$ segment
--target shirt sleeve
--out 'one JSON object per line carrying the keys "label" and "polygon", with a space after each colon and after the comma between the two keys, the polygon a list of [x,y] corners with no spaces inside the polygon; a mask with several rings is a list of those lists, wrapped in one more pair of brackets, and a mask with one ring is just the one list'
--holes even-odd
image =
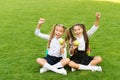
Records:
{"label": "shirt sleeve", "polygon": [[49,40],[50,36],[46,34],[41,33],[40,30],[41,29],[36,29],[34,33],[35,33],[35,35],[41,38]]}
{"label": "shirt sleeve", "polygon": [[98,26],[93,25],[91,29],[87,31],[87,33],[88,37],[89,37],[95,33],[93,32],[96,32],[98,28]]}

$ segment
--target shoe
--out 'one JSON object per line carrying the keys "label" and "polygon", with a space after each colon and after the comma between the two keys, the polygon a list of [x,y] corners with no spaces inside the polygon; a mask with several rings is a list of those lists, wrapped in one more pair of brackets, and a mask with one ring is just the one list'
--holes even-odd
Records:
{"label": "shoe", "polygon": [[72,72],[76,71],[76,69],[72,68],[71,69]]}
{"label": "shoe", "polygon": [[63,68],[61,68],[60,70],[59,68],[59,73],[65,75],[67,75],[67,71]]}
{"label": "shoe", "polygon": [[102,70],[101,66],[92,66],[92,70],[93,72],[97,71],[102,72]]}
{"label": "shoe", "polygon": [[43,73],[49,71],[45,68],[44,67],[40,68],[40,73]]}
{"label": "shoe", "polygon": [[102,68],[103,67],[99,66],[99,71],[102,72]]}

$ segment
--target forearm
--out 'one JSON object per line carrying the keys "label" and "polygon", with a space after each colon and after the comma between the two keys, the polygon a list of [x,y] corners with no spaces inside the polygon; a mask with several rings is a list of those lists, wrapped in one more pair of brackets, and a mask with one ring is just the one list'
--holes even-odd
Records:
{"label": "forearm", "polygon": [[45,20],[44,18],[40,18],[37,25],[36,29],[40,29],[42,24],[46,21]]}
{"label": "forearm", "polygon": [[61,54],[64,54],[65,50],[64,52],[64,48],[61,48],[60,51]]}
{"label": "forearm", "polygon": [[74,53],[74,49],[71,49],[70,52],[71,55],[75,54]]}
{"label": "forearm", "polygon": [[38,23],[36,29],[40,29],[41,28],[41,24]]}
{"label": "forearm", "polygon": [[99,18],[97,17],[96,16],[96,20],[94,24],[97,28],[99,23]]}
{"label": "forearm", "polygon": [[98,26],[93,25],[91,29],[87,31],[88,38],[89,37],[91,36],[97,31],[98,27]]}
{"label": "forearm", "polygon": [[49,40],[50,36],[46,34],[41,33],[40,30],[41,29],[36,29],[34,33],[35,35],[41,38]]}
{"label": "forearm", "polygon": [[68,57],[67,56],[66,48],[60,50],[61,54],[61,56],[63,59]]}
{"label": "forearm", "polygon": [[101,15],[100,11],[99,13],[98,11],[96,14],[96,20],[94,24],[96,27],[98,26]]}

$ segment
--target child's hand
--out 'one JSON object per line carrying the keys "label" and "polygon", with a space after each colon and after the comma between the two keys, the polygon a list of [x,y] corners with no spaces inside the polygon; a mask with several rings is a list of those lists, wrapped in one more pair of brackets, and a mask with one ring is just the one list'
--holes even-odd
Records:
{"label": "child's hand", "polygon": [[101,13],[100,12],[96,12],[96,18],[100,19],[99,18],[101,17]]}
{"label": "child's hand", "polygon": [[60,50],[61,54],[64,54],[65,42],[64,40],[64,43],[60,45]]}
{"label": "child's hand", "polygon": [[74,50],[79,47],[74,45],[73,45],[72,49],[73,48]]}
{"label": "child's hand", "polygon": [[76,40],[72,42],[72,48],[75,49],[79,46],[79,42]]}
{"label": "child's hand", "polygon": [[65,48],[65,41],[64,39],[61,45],[60,43],[60,47],[61,49]]}
{"label": "child's hand", "polygon": [[46,21],[45,20],[44,18],[40,18],[38,23],[41,24],[42,24]]}

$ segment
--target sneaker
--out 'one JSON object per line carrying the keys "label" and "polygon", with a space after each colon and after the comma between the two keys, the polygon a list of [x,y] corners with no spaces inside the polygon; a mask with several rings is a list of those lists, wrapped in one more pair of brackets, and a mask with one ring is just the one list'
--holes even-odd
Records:
{"label": "sneaker", "polygon": [[61,68],[60,70],[59,68],[59,73],[65,75],[67,75],[67,71],[63,68]]}
{"label": "sneaker", "polygon": [[99,66],[99,71],[102,72],[102,68],[103,67]]}
{"label": "sneaker", "polygon": [[92,66],[92,70],[93,72],[97,71],[102,72],[102,70],[101,66]]}
{"label": "sneaker", "polygon": [[40,68],[40,73],[43,73],[49,71],[45,68],[44,67]]}
{"label": "sneaker", "polygon": [[72,72],[76,71],[76,69],[72,68],[71,69]]}

